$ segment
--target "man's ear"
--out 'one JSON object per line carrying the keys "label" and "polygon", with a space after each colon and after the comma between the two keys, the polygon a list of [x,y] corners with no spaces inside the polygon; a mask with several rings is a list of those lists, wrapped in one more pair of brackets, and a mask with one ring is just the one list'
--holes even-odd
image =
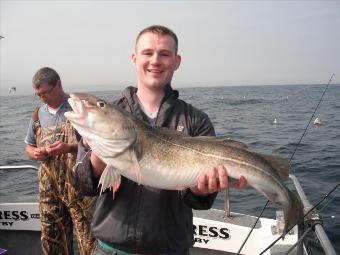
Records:
{"label": "man's ear", "polygon": [[134,52],[131,56],[131,61],[134,66],[136,63],[136,55]]}
{"label": "man's ear", "polygon": [[177,70],[179,67],[181,63],[181,56],[180,55],[176,55],[176,66],[175,70]]}
{"label": "man's ear", "polygon": [[62,87],[62,84],[60,78],[58,81],[57,79],[56,86]]}

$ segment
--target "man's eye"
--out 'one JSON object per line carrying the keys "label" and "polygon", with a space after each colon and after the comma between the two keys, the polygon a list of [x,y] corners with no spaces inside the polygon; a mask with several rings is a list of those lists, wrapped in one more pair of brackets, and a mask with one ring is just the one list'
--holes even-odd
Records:
{"label": "man's eye", "polygon": [[161,53],[161,56],[164,56],[167,57],[171,55],[168,53]]}

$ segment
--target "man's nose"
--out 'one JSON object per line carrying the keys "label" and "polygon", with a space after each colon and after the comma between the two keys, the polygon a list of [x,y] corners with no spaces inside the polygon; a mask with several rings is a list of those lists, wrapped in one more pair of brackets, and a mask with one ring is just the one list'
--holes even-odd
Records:
{"label": "man's nose", "polygon": [[158,53],[154,53],[151,58],[151,63],[154,64],[158,63],[160,60],[160,55]]}

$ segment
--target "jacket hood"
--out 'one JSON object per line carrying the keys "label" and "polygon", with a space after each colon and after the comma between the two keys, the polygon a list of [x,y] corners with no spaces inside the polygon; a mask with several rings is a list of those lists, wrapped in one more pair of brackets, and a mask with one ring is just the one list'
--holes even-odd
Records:
{"label": "jacket hood", "polygon": [[[171,112],[172,108],[176,105],[176,100],[178,100],[179,94],[178,90],[173,90],[171,86],[172,85],[166,85],[165,90],[165,94],[161,104],[157,118],[157,124],[155,125],[159,126],[163,124],[165,120],[167,115]],[[136,93],[138,89],[136,87],[128,86],[122,93],[122,97],[129,107],[131,112],[135,113],[140,116],[142,115],[141,112],[142,111],[140,106],[139,105],[139,101],[137,97]]]}

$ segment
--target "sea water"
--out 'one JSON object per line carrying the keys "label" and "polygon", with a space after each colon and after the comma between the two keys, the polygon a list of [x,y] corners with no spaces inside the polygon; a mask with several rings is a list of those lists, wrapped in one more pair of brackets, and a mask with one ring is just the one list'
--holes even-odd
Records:
{"label": "sea water", "polygon": [[[312,119],[313,113],[327,85],[288,85],[286,86],[259,86],[179,88],[180,97],[208,114],[214,126],[218,136],[224,136],[245,143],[251,151],[277,155],[291,160],[291,171],[299,180],[310,202],[316,204],[336,185],[340,183],[340,85],[330,85]],[[38,166],[37,162],[28,159],[24,152],[25,146],[24,141],[31,113],[40,103],[33,95],[17,95],[11,94],[1,97],[0,114],[0,165],[17,165],[28,164]],[[38,193],[38,185],[37,174],[34,170],[22,171],[0,171],[0,202],[23,201],[30,197],[36,197]],[[338,189],[324,202],[317,207],[323,220],[323,225],[337,252],[340,253],[340,189]],[[246,214],[259,215],[267,200],[254,189],[230,190],[230,206],[232,211]],[[99,91],[90,93],[110,101],[116,99],[120,96],[120,91]],[[276,209],[281,209],[279,205],[270,203],[263,215],[269,217],[274,217]],[[311,234],[307,237],[314,252],[320,253],[321,249]],[[217,198],[213,207],[220,209],[224,208],[224,198],[222,192]],[[321,119],[321,124],[312,124],[315,117]],[[305,136],[299,141],[306,128]],[[288,187],[293,188],[292,184],[288,182]],[[307,129],[307,123],[312,120]],[[291,158],[295,150],[294,158]]]}

